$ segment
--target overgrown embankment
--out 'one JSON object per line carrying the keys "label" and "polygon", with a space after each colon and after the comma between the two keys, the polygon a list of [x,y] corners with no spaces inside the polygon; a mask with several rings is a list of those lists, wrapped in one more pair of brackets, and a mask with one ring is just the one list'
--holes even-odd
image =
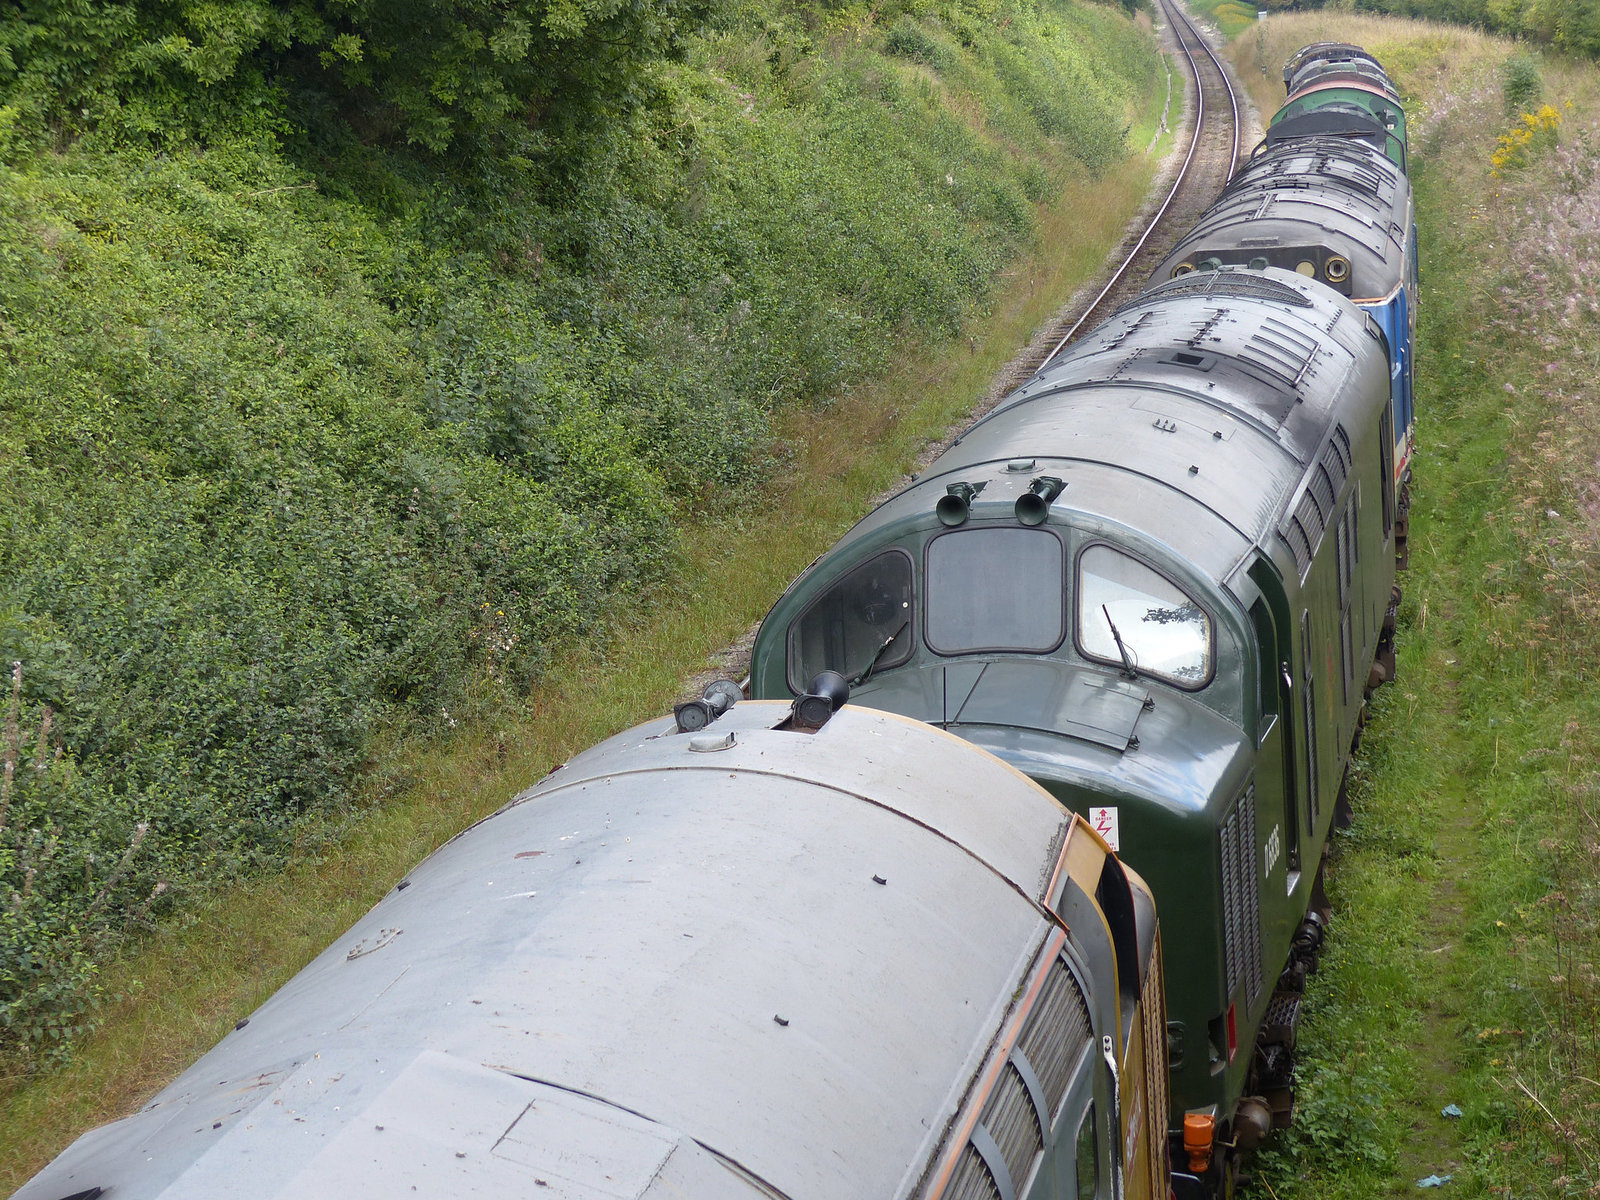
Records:
{"label": "overgrown embankment", "polygon": [[1240,30],[1239,17],[1251,17],[1258,11],[1295,16],[1316,8],[1325,11],[1324,25],[1332,31],[1331,40],[1351,40],[1339,32],[1354,22],[1373,16],[1388,16],[1451,24],[1465,31],[1484,31],[1530,43],[1560,53],[1600,60],[1600,9],[1587,0],[1330,0],[1204,0],[1204,7],[1235,10],[1235,19],[1219,13],[1225,32],[1235,36]]}
{"label": "overgrown embankment", "polygon": [[671,574],[684,517],[719,513],[782,464],[775,423],[825,408],[912,345],[949,338],[988,303],[999,270],[1033,245],[1044,206],[1122,158],[1160,80],[1149,33],[1120,9],[1069,0],[965,0],[858,10],[806,5],[499,6],[267,3],[59,5],[29,0],[0,35],[0,660],[23,664],[6,718],[0,822],[0,1049],[16,1069],[47,1060],[86,1025],[97,964],[123,929],[187,910],[205,889],[280,861],[314,828],[338,828],[382,744],[429,740],[530,695],[550,657]]}
{"label": "overgrown embankment", "polygon": [[1236,56],[1267,112],[1282,92],[1278,66],[1297,46],[1326,37],[1359,42],[1379,55],[1408,97],[1422,249],[1422,298],[1411,570],[1404,574],[1400,674],[1378,694],[1363,747],[1356,825],[1340,840],[1329,883],[1336,913],[1328,952],[1309,994],[1297,1127],[1258,1163],[1259,1195],[1318,1198],[1417,1195],[1420,1182],[1453,1193],[1512,1197],[1592,1194],[1600,1182],[1600,785],[1600,484],[1600,387],[1595,384],[1600,305],[1594,282],[1600,251],[1600,77],[1592,66],[1531,58],[1524,48],[1456,28],[1343,18],[1273,18],[1237,44]]}

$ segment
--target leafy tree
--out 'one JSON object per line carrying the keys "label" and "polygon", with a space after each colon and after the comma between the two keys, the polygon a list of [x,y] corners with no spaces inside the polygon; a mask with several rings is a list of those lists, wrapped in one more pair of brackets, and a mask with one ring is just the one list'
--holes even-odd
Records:
{"label": "leafy tree", "polygon": [[1600,56],[1600,5],[1594,0],[1530,0],[1525,16],[1526,28],[1517,31],[1570,52],[1591,57]]}
{"label": "leafy tree", "polygon": [[[486,129],[505,119],[588,121],[634,106],[648,94],[648,64],[661,58],[681,58],[686,36],[704,26],[716,0],[655,0],[647,4],[610,0],[297,0],[291,6],[295,46],[315,58],[315,69],[340,87],[355,108],[397,117],[407,140],[439,151],[465,131]],[[303,53],[296,64],[303,73],[310,64]]]}
{"label": "leafy tree", "polygon": [[125,131],[167,138],[191,126],[193,109],[203,118],[211,102],[262,104],[275,84],[292,81],[331,97],[365,134],[443,150],[457,139],[514,118],[538,124],[593,121],[635,105],[648,93],[650,63],[682,56],[685,39],[708,22],[718,0],[404,0],[20,0],[18,14],[0,26],[0,87],[6,103],[34,121],[111,123]]}

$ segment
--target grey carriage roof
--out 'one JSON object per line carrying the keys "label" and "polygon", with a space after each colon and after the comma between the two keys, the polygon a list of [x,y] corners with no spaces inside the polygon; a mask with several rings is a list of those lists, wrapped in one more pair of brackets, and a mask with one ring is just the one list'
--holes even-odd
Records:
{"label": "grey carriage roof", "polygon": [[1155,271],[1153,278],[1164,281],[1180,263],[1197,261],[1214,252],[1228,252],[1242,258],[1278,247],[1325,246],[1351,261],[1351,296],[1359,301],[1387,298],[1402,281],[1411,205],[1410,185],[1402,169],[1379,150],[1360,140],[1315,136],[1271,146],[1241,167],[1221,196]]}
{"label": "grey carriage roof", "polygon": [[1348,43],[1322,42],[1305,46],[1287,61],[1283,71],[1286,93],[1292,96],[1309,85],[1330,78],[1356,78],[1381,86],[1398,99],[1398,93],[1390,77],[1380,62],[1364,48]]}
{"label": "grey carriage roof", "polygon": [[1296,73],[1289,85],[1287,94],[1289,98],[1300,96],[1308,90],[1332,83],[1352,82],[1378,88],[1398,102],[1399,94],[1396,85],[1383,69],[1370,63],[1350,61],[1338,63],[1312,63]]}
{"label": "grey carriage roof", "polygon": [[503,1195],[554,1197],[856,1197],[907,1195],[937,1147],[1049,927],[1034,902],[1046,893],[1071,817],[1015,770],[947,734],[890,715],[847,706],[815,735],[774,729],[786,707],[747,701],[710,727],[734,745],[706,753],[664,721],[640,727],[591,750],[434,854],[356,925],[136,1116],[86,1135],[17,1198],[51,1200],[98,1185],[119,1199],[361,1197]]}
{"label": "grey carriage roof", "polygon": [[1388,397],[1388,371],[1376,329],[1361,311],[1322,285],[1287,271],[1222,271],[1191,275],[1150,289],[1083,338],[973,426],[915,482],[860,522],[827,556],[833,562],[889,540],[906,522],[932,521],[935,503],[953,481],[986,483],[970,509],[974,518],[1007,513],[1034,476],[1053,475],[1067,482],[1051,511],[1110,524],[1161,545],[1216,581],[1226,577],[1252,544],[1263,543],[1276,528],[1296,486],[1353,396]]}

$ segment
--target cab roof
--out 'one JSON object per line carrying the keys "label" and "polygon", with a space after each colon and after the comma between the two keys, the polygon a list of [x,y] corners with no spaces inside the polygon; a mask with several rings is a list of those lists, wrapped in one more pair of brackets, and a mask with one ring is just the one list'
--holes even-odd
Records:
{"label": "cab roof", "polygon": [[937,1150],[1051,926],[1039,908],[1073,824],[1070,814],[1012,768],[952,736],[891,715],[848,706],[812,734],[781,728],[785,705],[745,701],[698,735],[677,734],[670,719],[642,726],[590,750],[436,852],[324,953],[137,1115],[86,1135],[16,1196],[50,1200],[99,1186],[121,1199],[207,1195],[265,1198],[478,1194],[838,1198],[908,1195]]}
{"label": "cab roof", "polygon": [[1379,335],[1364,313],[1325,287],[1288,271],[1222,271],[1191,275],[1152,287],[1058,357],[969,429],[916,481],[858,524],[827,556],[831,562],[893,539],[897,528],[921,520],[936,528],[934,505],[953,483],[984,484],[970,506],[972,519],[1005,515],[1036,476],[1059,476],[1066,484],[1051,506],[1057,518],[1119,527],[1220,582],[1250,548],[1272,536],[1297,485],[1339,422],[1388,396],[1388,369]]}

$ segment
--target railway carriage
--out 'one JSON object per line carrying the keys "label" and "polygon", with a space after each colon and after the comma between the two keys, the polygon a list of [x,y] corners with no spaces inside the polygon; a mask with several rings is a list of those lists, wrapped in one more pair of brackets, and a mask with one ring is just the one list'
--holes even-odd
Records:
{"label": "railway carriage", "polygon": [[1382,333],[1389,359],[1395,483],[1398,495],[1396,542],[1399,564],[1406,562],[1409,502],[1407,482],[1414,445],[1414,337],[1418,282],[1417,246],[1411,187],[1404,171],[1362,141],[1314,136],[1267,147],[1239,169],[1218,200],[1152,273],[1154,282],[1224,266],[1290,269],[1320,281],[1367,310]]}
{"label": "railway carriage", "polygon": [[1408,136],[1405,111],[1399,102],[1381,90],[1358,82],[1334,80],[1308,89],[1292,97],[1270,119],[1262,145],[1271,146],[1307,136],[1336,136],[1367,141],[1379,149],[1403,171],[1408,171]]}
{"label": "railway carriage", "polygon": [[1310,44],[1300,49],[1286,61],[1283,71],[1286,96],[1293,96],[1311,86],[1321,84],[1333,79],[1358,80],[1383,90],[1398,102],[1399,93],[1381,62],[1363,47],[1348,43],[1322,42]]}
{"label": "railway carriage", "polygon": [[1351,44],[1326,42],[1308,45],[1289,59],[1283,71],[1287,101],[1269,120],[1263,147],[1303,137],[1336,135],[1368,141],[1385,153],[1402,171],[1407,170],[1408,139],[1406,114],[1395,85],[1377,59],[1362,48]]}
{"label": "railway carriage", "polygon": [[966,432],[925,473],[863,520],[786,591],[763,622],[754,647],[750,688],[755,696],[791,696],[823,668],[847,675],[857,701],[939,724],[1011,761],[1098,827],[1152,886],[1161,909],[1167,965],[1173,1144],[1208,1142],[1192,1163],[1180,1154],[1173,1180],[1179,1196],[1226,1188],[1236,1155],[1288,1119],[1299,986],[1320,938],[1320,867],[1394,581],[1394,433],[1383,335],[1371,318],[1344,298],[1301,275],[1272,269],[1195,274],[1156,286],[1056,359]]}
{"label": "railway carriage", "polygon": [[136,1115],[85,1135],[17,1194],[16,1200],[229,1196],[232,1200],[494,1195],[563,1198],[925,1198],[929,1200],[1166,1200],[1165,1055],[1158,933],[1149,892],[1086,825],[1012,768],[949,734],[867,708],[740,703],[718,716],[733,684],[684,717],[648,723],[586,752],[429,857],[341,938]]}

